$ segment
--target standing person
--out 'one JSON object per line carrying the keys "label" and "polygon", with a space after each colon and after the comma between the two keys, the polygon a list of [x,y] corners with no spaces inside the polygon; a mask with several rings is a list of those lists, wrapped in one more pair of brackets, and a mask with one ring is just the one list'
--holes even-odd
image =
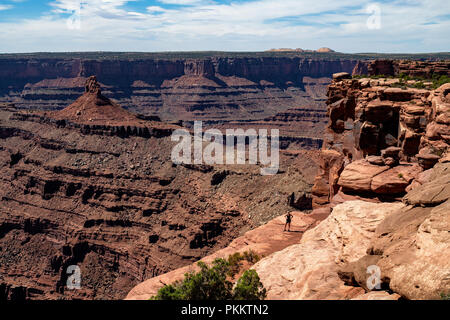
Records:
{"label": "standing person", "polygon": [[285,216],[286,218],[286,222],[284,227],[284,231],[286,231],[286,226],[288,226],[288,232],[290,232],[291,221],[292,221],[293,216],[290,212]]}

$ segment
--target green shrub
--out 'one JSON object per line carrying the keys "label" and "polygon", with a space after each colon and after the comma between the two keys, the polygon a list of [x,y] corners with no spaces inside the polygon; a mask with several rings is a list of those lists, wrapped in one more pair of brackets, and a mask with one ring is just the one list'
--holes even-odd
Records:
{"label": "green shrub", "polygon": [[181,285],[181,282],[174,282],[176,283],[170,285],[166,285],[160,289],[159,290],[156,296],[151,298],[151,300],[182,300],[184,299],[184,295],[182,291],[182,290],[179,289]]}
{"label": "green shrub", "polygon": [[[431,82],[432,84],[431,88],[436,89],[446,83],[450,83],[450,77],[447,75],[432,74],[431,78],[426,78],[422,76],[415,76],[413,77],[406,74],[401,73],[396,76],[392,77],[392,76],[381,75],[363,76],[354,75],[353,78],[357,79],[365,77],[368,77],[372,79],[389,78],[398,78],[399,82],[392,85],[392,87],[396,87],[406,89],[409,87],[420,89],[424,89],[426,87],[424,82]],[[407,84],[407,81],[411,81],[409,80],[414,80],[418,82],[412,84]]]}
{"label": "green shrub", "polygon": [[238,252],[236,252],[228,257],[228,262],[230,270],[229,273],[230,276],[233,277],[237,274],[242,266],[242,262],[240,261],[244,260],[244,257]]}
{"label": "green shrub", "polygon": [[243,255],[244,255],[244,259],[252,264],[254,264],[258,262],[261,258],[257,253],[252,250],[248,251],[245,251]]}
{"label": "green shrub", "polygon": [[237,274],[238,274],[242,266],[242,261],[247,261],[252,265],[259,261],[260,259],[259,255],[255,252],[252,250],[248,250],[250,251],[246,251],[242,254],[238,252],[237,252],[233,254],[228,257],[228,262],[230,267],[230,271],[229,276],[233,277]]}
{"label": "green shrub", "polygon": [[263,286],[260,280],[259,276],[255,270],[247,270],[238,281],[234,290],[234,300],[264,300],[266,297],[266,290]]}
{"label": "green shrub", "polygon": [[424,89],[425,87],[424,83],[421,81],[417,82],[412,86],[415,88],[420,89]]}
{"label": "green shrub", "polygon": [[450,77],[446,75],[437,76],[433,75],[432,81],[433,83],[432,88],[434,89],[438,88],[444,84],[446,83],[450,83]]}
{"label": "green shrub", "polygon": [[199,262],[200,271],[196,273],[186,273],[183,281],[178,281],[172,284],[166,285],[158,291],[157,295],[151,298],[153,300],[233,300],[237,299],[256,300],[264,299],[266,295],[266,291],[263,287],[258,275],[255,270],[246,271],[238,281],[235,288],[233,290],[233,283],[226,278],[230,273],[230,265],[228,261],[224,259],[216,259],[210,268],[204,262]]}
{"label": "green shrub", "polygon": [[450,294],[441,293],[440,296],[442,301],[443,300],[450,300]]}

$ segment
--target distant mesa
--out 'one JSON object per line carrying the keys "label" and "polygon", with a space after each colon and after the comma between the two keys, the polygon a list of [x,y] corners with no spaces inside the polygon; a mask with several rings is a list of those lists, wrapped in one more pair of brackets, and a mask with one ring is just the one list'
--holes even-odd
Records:
{"label": "distant mesa", "polygon": [[337,52],[327,47],[323,47],[316,50],[303,49],[299,48],[294,49],[290,48],[285,48],[271,49],[267,51],[271,52],[300,52],[311,53],[315,52],[320,53],[332,53]]}
{"label": "distant mesa", "polygon": [[316,50],[316,52],[325,53],[330,53],[335,52],[335,51],[327,47],[321,47],[323,48],[318,48],[320,49]]}
{"label": "distant mesa", "polygon": [[55,112],[52,117],[58,119],[62,119],[80,123],[106,123],[119,121],[122,122],[136,122],[140,120],[135,115],[119,106],[119,105],[106,97],[102,95],[100,85],[95,76],[90,76],[86,81],[84,94],[73,103],[64,109],[60,111]]}

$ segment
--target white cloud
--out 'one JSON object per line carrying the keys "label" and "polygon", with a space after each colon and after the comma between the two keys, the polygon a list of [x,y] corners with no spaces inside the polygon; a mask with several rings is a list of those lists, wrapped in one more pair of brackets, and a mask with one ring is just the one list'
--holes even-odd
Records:
{"label": "white cloud", "polygon": [[[366,23],[369,16],[364,9],[372,2],[364,0],[356,8],[353,0],[331,1],[309,0],[259,0],[222,4],[209,0],[159,0],[160,6],[149,6],[144,13],[126,10],[127,0],[88,0],[81,8],[81,30],[69,30],[66,24],[67,14],[72,14],[79,6],[79,1],[69,0],[54,0],[52,13],[44,17],[0,24],[0,35],[1,51],[72,51],[95,50],[144,51],[187,50],[263,50],[275,47],[312,48],[327,46],[339,51],[354,52],[380,51],[387,52],[410,52],[449,51],[450,40],[447,35],[450,25],[449,19],[437,19],[444,12],[450,12],[450,2],[442,0],[402,1],[381,4],[381,30],[369,30]],[[187,6],[164,7],[166,4],[178,4]]]}
{"label": "white cloud", "polygon": [[0,11],[5,10],[11,9],[13,6],[11,5],[0,5]]}
{"label": "white cloud", "polygon": [[185,5],[193,5],[201,3],[205,3],[207,1],[201,0],[158,0],[158,2],[166,4],[170,4]]}
{"label": "white cloud", "polygon": [[150,6],[146,8],[148,12],[152,13],[157,12],[166,12],[167,10],[161,7],[157,6]]}

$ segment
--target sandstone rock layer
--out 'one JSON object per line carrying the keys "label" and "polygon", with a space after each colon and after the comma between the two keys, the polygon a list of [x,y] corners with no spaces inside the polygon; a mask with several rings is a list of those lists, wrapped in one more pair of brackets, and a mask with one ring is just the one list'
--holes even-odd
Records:
{"label": "sandstone rock layer", "polygon": [[348,201],[335,207],[330,215],[316,227],[306,232],[298,244],[293,245],[271,255],[257,263],[254,268],[259,274],[264,285],[268,289],[268,299],[344,299],[351,298],[362,292],[360,288],[347,287],[340,279],[337,273],[339,266],[347,262],[355,261],[364,256],[377,227],[386,216],[405,206],[400,203],[372,203],[359,201]]}

